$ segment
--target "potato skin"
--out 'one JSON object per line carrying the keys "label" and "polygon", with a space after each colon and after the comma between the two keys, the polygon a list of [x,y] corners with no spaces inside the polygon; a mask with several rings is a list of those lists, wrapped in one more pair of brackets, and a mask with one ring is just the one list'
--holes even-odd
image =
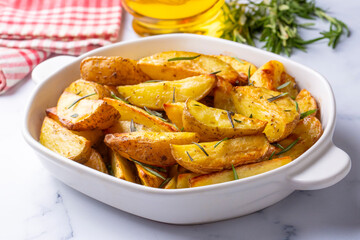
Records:
{"label": "potato skin", "polygon": [[260,88],[251,86],[242,86],[240,87],[235,87],[232,94],[232,98],[238,113],[247,116],[253,115],[252,116],[257,119],[269,122],[265,128],[264,132],[270,142],[277,142],[287,137],[293,131],[300,119],[300,115],[296,108],[295,102],[289,97],[285,96],[271,102],[268,99],[282,93],[264,88]]}
{"label": "potato skin", "polygon": [[249,118],[239,114],[234,114],[230,116],[235,127],[232,127],[227,111],[209,107],[193,100],[188,100],[185,105],[186,105],[183,113],[183,123],[185,131],[199,133],[201,141],[212,141],[224,139],[225,137],[229,138],[261,134],[266,126],[267,122],[252,118]]}
{"label": "potato skin", "polygon": [[163,110],[163,103],[180,102],[184,102],[188,99],[192,99],[199,100],[203,98],[210,93],[216,83],[216,77],[213,75],[201,75],[179,80],[173,81],[169,81],[150,83],[143,83],[136,85],[121,86],[117,87],[119,94],[125,98],[132,104],[139,107],[146,107],[150,109],[157,110]]}
{"label": "potato skin", "polygon": [[114,151],[110,150],[111,167],[112,167],[113,176],[117,178],[136,183],[136,171],[134,163],[124,158]]}
{"label": "potato skin", "polygon": [[128,159],[132,158],[140,162],[156,166],[164,167],[174,165],[176,162],[171,153],[170,144],[188,144],[192,142],[198,142],[199,138],[196,133],[168,132],[169,133],[149,132],[135,132],[131,133],[123,133],[107,134],[104,141],[110,148],[117,152],[122,156]]}
{"label": "potato skin", "polygon": [[146,74],[142,72],[138,66],[135,60],[128,59],[116,56],[112,57],[92,56],[94,57],[88,57],[82,60],[80,67],[81,75],[82,79],[89,81],[96,82],[100,84],[113,85],[124,85],[141,83],[150,79]]}
{"label": "potato skin", "polygon": [[183,127],[182,117],[184,108],[185,108],[185,103],[183,102],[179,102],[175,103],[165,103],[163,106],[167,116],[170,120],[173,123],[180,129],[184,128]]}
{"label": "potato skin", "polygon": [[57,122],[49,117],[45,117],[42,126],[40,134],[40,143],[49,149],[65,157],[80,163],[83,163],[87,161],[92,153],[91,144],[86,138],[77,135],[71,131],[62,126]]}
{"label": "potato skin", "polygon": [[101,156],[96,150],[92,149],[91,154],[87,162],[84,163],[85,166],[89,167],[104,173],[108,174],[108,171],[104,162]]}
{"label": "potato skin", "polygon": [[[291,157],[283,157],[264,161],[256,163],[248,164],[236,167],[235,169],[237,173],[239,179],[245,178],[256,175],[278,168],[287,164],[291,162]],[[232,170],[224,170],[222,171],[193,177],[189,180],[190,182],[190,187],[197,187],[215,184],[236,180],[234,178],[234,174]]]}
{"label": "potato skin", "polygon": [[102,100],[93,100],[84,98],[71,107],[70,106],[76,101],[81,98],[78,95],[66,92],[64,92],[60,97],[57,106],[57,113],[59,117],[59,121],[67,128],[71,130],[80,131],[98,129],[104,129],[108,128],[115,123],[115,121],[121,116],[116,109]]}
{"label": "potato skin", "polygon": [[[149,75],[152,79],[163,80],[177,80],[199,75],[209,74],[213,72],[220,71],[217,76],[229,82],[234,85],[241,80],[240,76],[237,71],[233,69],[230,65],[222,61],[216,57],[201,54],[192,52],[174,51],[168,51],[155,54],[151,56],[143,58],[138,61],[138,65],[142,71]],[[182,57],[192,57],[200,55],[200,56],[192,60],[186,60],[168,61],[168,59]]]}
{"label": "potato skin", "polygon": [[[214,147],[219,142],[212,142],[200,143],[200,144],[208,154],[208,157],[196,144],[186,145],[179,145],[171,144],[172,155],[173,155],[177,163],[189,170],[195,173],[204,174],[219,171],[226,169],[231,169],[232,165],[237,166],[260,161],[268,157],[274,151],[274,147],[268,142],[264,134],[247,136],[226,140]],[[190,160],[189,154],[191,156]]]}

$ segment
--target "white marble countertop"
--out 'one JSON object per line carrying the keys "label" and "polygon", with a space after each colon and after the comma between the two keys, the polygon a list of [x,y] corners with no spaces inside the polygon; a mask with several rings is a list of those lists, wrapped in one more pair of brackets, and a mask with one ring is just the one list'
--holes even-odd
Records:
{"label": "white marble countertop", "polygon": [[[162,224],[131,215],[103,204],[72,189],[53,177],[43,168],[32,150],[22,138],[21,129],[25,104],[35,86],[30,77],[0,98],[1,115],[0,120],[0,157],[1,161],[0,176],[0,239],[210,239],[266,239],[270,240],[349,239],[360,239],[360,163],[358,162],[360,154],[360,110],[359,106],[360,78],[359,58],[360,54],[359,38],[360,20],[359,14],[360,1],[352,1],[322,0],[317,2],[320,6],[330,9],[331,13],[348,23],[352,31],[352,37],[343,40],[336,50],[329,49],[325,43],[317,43],[310,46],[307,53],[297,51],[291,58],[316,70],[326,77],[332,85],[337,101],[337,122],[334,138],[335,144],[346,151],[352,159],[352,168],[348,176],[336,185],[322,190],[310,191],[297,191],[278,203],[261,211],[240,218],[203,225],[181,226]],[[125,40],[137,38],[131,28],[131,17],[125,14],[120,39]]]}

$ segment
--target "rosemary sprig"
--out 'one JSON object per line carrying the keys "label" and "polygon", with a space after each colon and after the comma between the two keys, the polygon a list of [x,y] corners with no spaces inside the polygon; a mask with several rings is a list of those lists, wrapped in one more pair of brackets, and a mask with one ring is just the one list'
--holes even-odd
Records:
{"label": "rosemary sprig", "polygon": [[250,114],[249,118],[253,118],[253,116],[254,115]]}
{"label": "rosemary sprig", "polygon": [[275,154],[278,155],[279,155],[288,151],[297,144],[297,142],[301,139],[299,138],[297,139],[281,151]]}
{"label": "rosemary sprig", "polygon": [[150,80],[143,82],[144,83],[150,83],[163,82],[163,80]]}
{"label": "rosemary sprig", "polygon": [[188,156],[191,162],[192,160],[193,162],[193,159],[188,152],[189,151],[185,151]]}
{"label": "rosemary sprig", "polygon": [[271,160],[273,157],[275,153],[275,151],[273,151],[268,160]]}
{"label": "rosemary sprig", "polygon": [[231,164],[234,177],[234,180],[238,180],[239,178],[235,168],[233,164]]}
{"label": "rosemary sprig", "polygon": [[158,177],[164,180],[166,180],[166,178],[157,172],[150,168],[146,166],[142,163],[138,161],[134,160],[131,161],[133,161],[137,164],[144,168],[145,170]]}
{"label": "rosemary sprig", "polygon": [[276,88],[278,90],[282,89],[288,86],[291,82],[289,81],[281,85]]}
{"label": "rosemary sprig", "polygon": [[174,86],[173,91],[173,103],[175,103],[175,90],[176,88]]}
{"label": "rosemary sprig", "polygon": [[194,144],[198,147],[199,147],[201,151],[203,151],[206,156],[210,156],[209,155],[201,145],[195,142],[191,142]]}
{"label": "rosemary sprig", "polygon": [[74,101],[68,108],[69,109],[73,106],[78,102],[85,98],[95,95],[97,93],[91,93],[93,94],[89,94],[82,97]]}
{"label": "rosemary sprig", "polygon": [[224,141],[228,140],[230,138],[225,137],[225,138],[221,140],[214,145],[214,149],[215,148]]}
{"label": "rosemary sprig", "polygon": [[281,144],[277,143],[273,145],[275,145],[275,146],[283,150],[284,150],[284,148]]}
{"label": "rosemary sprig", "polygon": [[235,59],[239,62],[243,64],[244,64],[246,63],[237,57],[232,57]]}
{"label": "rosemary sprig", "polygon": [[172,178],[167,178],[160,184],[159,188],[163,188],[171,179]]}
{"label": "rosemary sprig", "polygon": [[284,92],[286,93],[282,93],[278,95],[271,98],[266,99],[270,102],[272,102],[278,99],[287,95],[288,95],[288,92]]}
{"label": "rosemary sprig", "polygon": [[151,115],[155,116],[161,119],[162,121],[166,122],[167,120],[162,117],[164,116],[160,113],[159,112],[148,109],[145,105],[144,107],[144,110]]}
{"label": "rosemary sprig", "polygon": [[158,171],[166,173],[167,172],[166,169],[159,167],[154,166],[144,163],[138,161],[130,157],[130,160],[142,166],[142,167],[146,167],[152,169],[154,169]]}
{"label": "rosemary sprig", "polygon": [[216,75],[216,74],[221,72],[221,70],[217,71],[210,73],[210,75]]}
{"label": "rosemary sprig", "polygon": [[316,112],[318,110],[316,109],[312,109],[314,110],[310,110],[300,114],[300,119],[303,119],[308,116]]}
{"label": "rosemary sprig", "polygon": [[79,114],[75,113],[70,116],[70,117],[75,118],[79,116],[77,115]]}
{"label": "rosemary sprig", "polygon": [[184,127],[183,126],[180,130],[180,132],[183,132],[184,131]]}
{"label": "rosemary sprig", "polygon": [[238,123],[242,123],[243,122],[237,119],[233,119],[234,121]]}
{"label": "rosemary sprig", "polygon": [[[277,54],[284,53],[290,56],[294,48],[305,51],[307,45],[327,38],[329,47],[335,48],[339,42],[340,37],[344,35],[348,37],[350,35],[350,31],[346,24],[338,19],[329,15],[322,9],[316,6],[314,0],[273,0],[251,1],[245,3],[239,0],[230,0],[223,6],[224,18],[224,26],[221,30],[221,37],[230,40],[255,46],[254,39],[258,38],[259,42],[264,43],[262,47]],[[299,35],[299,29],[310,29],[309,27],[313,25],[316,18],[322,19],[330,24],[328,31],[321,31],[319,37],[309,40],[305,40]],[[309,22],[302,24],[298,20],[306,18]]]}
{"label": "rosemary sprig", "polygon": [[131,119],[130,126],[130,132],[136,132],[136,129],[133,119]]}
{"label": "rosemary sprig", "polygon": [[187,57],[179,57],[171,58],[167,60],[168,62],[172,61],[185,60],[192,60],[197,58],[201,56],[202,55],[195,55],[197,56]]}
{"label": "rosemary sprig", "polygon": [[126,103],[129,104],[129,102],[118,97],[113,93],[111,93],[111,97],[115,99]]}
{"label": "rosemary sprig", "polygon": [[[249,65],[248,72],[248,76],[249,86],[250,84],[250,80],[251,74],[250,76],[251,70],[250,72],[251,68],[251,65]],[[253,81],[251,85],[254,86]]]}
{"label": "rosemary sprig", "polygon": [[232,115],[234,115],[234,113],[229,111],[225,111],[227,112],[227,116],[231,124],[232,128],[235,128],[232,118]]}
{"label": "rosemary sprig", "polygon": [[296,109],[296,111],[299,111],[299,108],[298,103],[299,102],[295,101]]}

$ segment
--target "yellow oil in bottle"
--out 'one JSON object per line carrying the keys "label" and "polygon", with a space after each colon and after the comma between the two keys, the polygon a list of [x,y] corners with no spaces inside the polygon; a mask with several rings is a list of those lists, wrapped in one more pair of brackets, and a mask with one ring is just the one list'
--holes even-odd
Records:
{"label": "yellow oil in bottle", "polygon": [[221,8],[224,3],[224,0],[122,0],[123,5],[128,12],[134,16],[133,25],[134,30],[140,35],[144,36],[151,35],[168,33],[181,32],[194,33],[214,36],[218,37],[223,15],[222,14]]}

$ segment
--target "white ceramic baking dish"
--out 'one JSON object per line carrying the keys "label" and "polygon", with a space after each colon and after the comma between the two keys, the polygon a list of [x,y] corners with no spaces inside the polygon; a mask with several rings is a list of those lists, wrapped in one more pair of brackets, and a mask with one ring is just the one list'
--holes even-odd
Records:
{"label": "white ceramic baking dish", "polygon": [[[311,190],[324,188],[332,185],[344,178],[349,171],[351,166],[350,158],[347,154],[333,144],[332,140],[336,115],[334,95],[328,82],[318,73],[287,58],[248,46],[224,40],[196,35],[186,34],[172,34],[145,38],[128,42],[123,42],[100,48],[76,58],[70,57],[59,57],[51,59],[38,66],[32,76],[39,83],[30,99],[26,110],[23,133],[27,142],[36,152],[44,166],[57,178],[73,188],[95,199],[119,209],[142,217],[166,223],[183,224],[205,223],[237,217],[254,212],[269,206],[281,200],[296,190]],[[280,61],[284,64],[288,73],[295,77],[300,88],[305,88],[311,92],[317,100],[321,109],[321,116],[324,132],[319,141],[300,157],[287,165],[272,171],[259,175],[236,181],[191,189],[167,190],[146,187],[121,180],[94,170],[65,158],[43,147],[38,141],[41,124],[45,114],[45,109],[56,105],[57,100],[65,87],[80,76],[79,66],[82,59],[93,55],[112,56],[117,55],[128,58],[137,59],[159,52],[170,50],[192,51],[209,54],[224,54],[243,58],[259,66],[272,59]]]}

